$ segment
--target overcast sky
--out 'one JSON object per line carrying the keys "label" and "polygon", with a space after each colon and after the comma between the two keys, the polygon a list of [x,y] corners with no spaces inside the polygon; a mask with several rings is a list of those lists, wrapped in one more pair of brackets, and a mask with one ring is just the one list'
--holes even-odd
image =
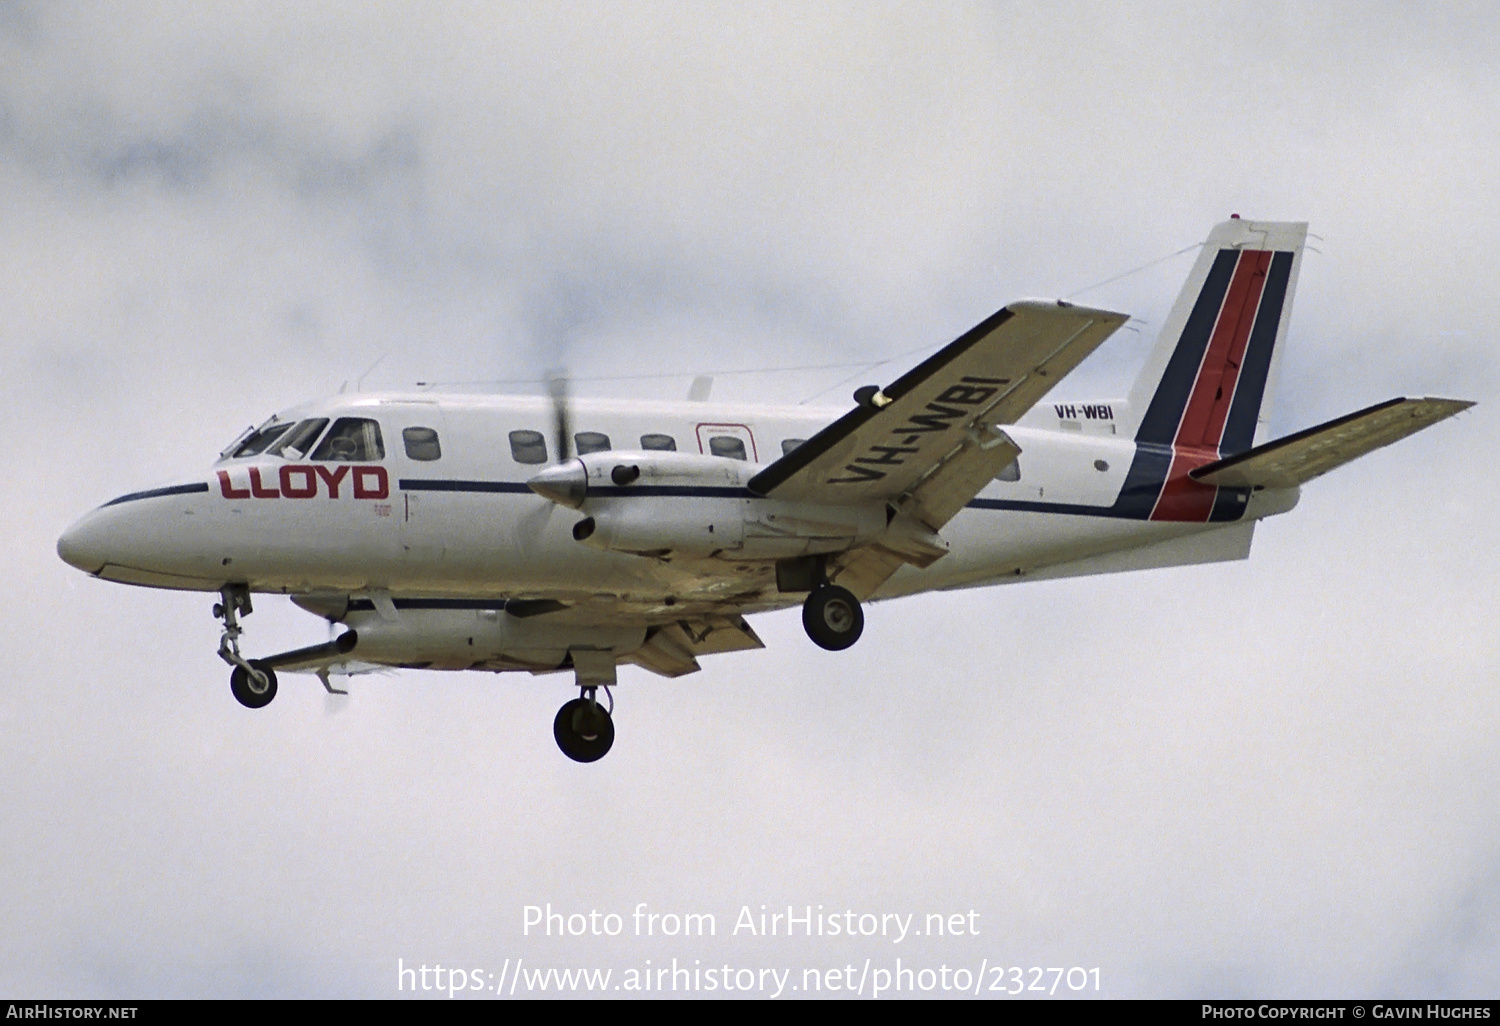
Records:
{"label": "overcast sky", "polygon": [[[397,960],[499,971],[504,961],[623,968],[667,961],[760,966],[1097,966],[1106,996],[1493,996],[1500,991],[1500,697],[1497,692],[1495,225],[1500,218],[1500,27],[1492,4],[920,5],[0,2],[0,388],[8,543],[0,552],[0,992],[32,996],[395,996]],[[703,672],[674,682],[623,670],[614,751],[591,767],[563,759],[549,733],[568,678],[410,673],[357,679],[347,700],[290,676],[273,706],[252,715],[231,699],[208,598],[96,582],[59,562],[53,545],[69,521],[111,496],[193,474],[248,423],[364,376],[364,388],[530,377],[559,364],[581,377],[874,361],[945,342],[1015,297],[1064,295],[1192,244],[1228,214],[1312,222],[1273,424],[1279,435],[1403,393],[1479,400],[1475,410],[1314,483],[1295,512],[1262,525],[1249,562],[927,596],[871,607],[863,641],[842,655],[814,649],[792,610],[755,621],[769,651],[705,659]],[[918,914],[977,911],[980,936],[846,942],[728,936],[741,905]],[[1059,389],[1069,399],[1121,396],[1192,260],[1188,254],[1078,298],[1140,317]],[[524,906],[715,913],[714,940],[523,938]],[[252,654],[322,640],[321,622],[268,597],[247,624]],[[799,402],[848,371],[717,377],[715,396]],[[676,399],[685,378],[580,388]]]}

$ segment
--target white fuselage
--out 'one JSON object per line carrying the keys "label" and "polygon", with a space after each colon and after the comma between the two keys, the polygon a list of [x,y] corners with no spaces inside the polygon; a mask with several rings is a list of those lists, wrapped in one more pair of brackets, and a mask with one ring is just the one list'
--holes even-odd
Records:
{"label": "white fuselage", "polygon": [[[744,612],[797,604],[802,596],[777,592],[772,567],[731,543],[711,558],[676,560],[599,550],[574,540],[573,527],[584,515],[533,493],[525,483],[557,459],[520,463],[511,433],[534,432],[553,450],[551,405],[543,398],[414,394],[341,396],[288,411],[277,419],[357,417],[376,421],[383,439],[383,456],[340,463],[293,454],[222,458],[205,474],[186,476],[161,489],[122,497],[84,517],[58,546],[67,561],[107,579],[156,587],[211,590],[239,581],[254,591],[302,595],[383,593],[403,597],[553,598],[573,603],[600,602],[643,617],[730,604]],[[1022,450],[1014,480],[995,480],[941,532],[951,551],[924,570],[905,566],[873,598],[1047,576],[1240,557],[1248,550],[1250,523],[1295,504],[1295,490],[1250,495],[1241,518],[1226,524],[1160,522],[1109,515],[1134,457],[1136,443],[1115,430],[1121,404],[1081,405],[1042,405],[1007,431]],[[610,450],[639,451],[670,437],[679,453],[744,452],[743,462],[724,455],[726,491],[782,455],[784,443],[808,438],[837,417],[841,410],[698,403],[648,403],[576,399],[571,405],[572,432],[605,436]],[[775,503],[746,495],[735,498],[662,495],[647,499],[667,518],[697,504],[733,505],[750,522]],[[402,445],[407,429],[429,429],[440,441],[440,456],[415,448]],[[1161,557],[1110,564],[1107,556],[1152,545]],[[1207,533],[1229,540],[1183,549],[1181,539]]]}

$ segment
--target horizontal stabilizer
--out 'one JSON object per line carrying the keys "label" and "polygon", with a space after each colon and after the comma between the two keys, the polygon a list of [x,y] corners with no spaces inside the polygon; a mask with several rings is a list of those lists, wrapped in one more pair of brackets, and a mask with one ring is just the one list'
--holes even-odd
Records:
{"label": "horizontal stabilizer", "polygon": [[1294,487],[1454,415],[1475,404],[1468,401],[1431,398],[1396,398],[1190,471],[1191,478],[1215,486],[1283,488]]}

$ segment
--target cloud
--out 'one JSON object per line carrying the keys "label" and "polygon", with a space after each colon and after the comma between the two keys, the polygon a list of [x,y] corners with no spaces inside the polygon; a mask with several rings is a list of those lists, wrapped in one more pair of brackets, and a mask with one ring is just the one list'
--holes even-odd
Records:
{"label": "cloud", "polygon": [[[13,990],[71,995],[388,995],[397,958],[498,970],[506,958],[640,965],[646,958],[824,965],[859,957],[1100,967],[1106,995],[1485,993],[1493,988],[1495,531],[1490,523],[1495,345],[1484,310],[1495,198],[1477,184],[1495,144],[1495,17],[1486,6],[1274,8],[1241,13],[1189,7],[755,6],[394,4],[359,10],[301,4],[152,5],[0,3],[0,183],[13,215],[0,220],[0,354],[11,542],[2,554],[0,768],[12,786],[0,879],[0,976]],[[271,709],[251,717],[229,699],[206,599],[84,580],[52,553],[63,526],[98,501],[201,465],[247,423],[372,370],[365,385],[528,377],[563,361],[583,376],[876,360],[947,341],[1013,297],[1066,294],[1191,244],[1226,213],[1310,219],[1321,251],[1305,261],[1275,417],[1289,431],[1400,393],[1479,398],[1476,410],[1315,483],[1296,512],[1261,526],[1250,563],[917,597],[872,607],[862,643],[839,657],[810,649],[792,612],[759,618],[769,651],[707,660],[702,675],[669,682],[626,671],[616,749],[599,767],[564,765],[546,731],[565,681],[409,673],[360,681],[337,716],[315,682],[291,680]],[[893,946],[719,936],[708,943],[522,937],[521,906],[549,901],[562,908],[713,910],[726,925],[743,905],[982,913],[983,934]],[[1078,397],[1121,395],[1186,271],[1186,255],[1079,297],[1142,317],[1066,385]],[[324,640],[323,624],[267,597],[249,623],[255,652]],[[851,372],[718,378],[714,396],[799,401]],[[618,387],[679,398],[678,379]]]}

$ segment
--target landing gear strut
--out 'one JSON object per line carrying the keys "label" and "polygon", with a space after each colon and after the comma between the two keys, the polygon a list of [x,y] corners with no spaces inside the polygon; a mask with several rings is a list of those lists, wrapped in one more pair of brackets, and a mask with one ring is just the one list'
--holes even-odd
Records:
{"label": "landing gear strut", "polygon": [[277,692],[276,674],[271,668],[247,660],[241,655],[238,642],[243,631],[238,622],[238,616],[251,614],[252,610],[249,589],[244,585],[231,584],[223,587],[220,592],[222,601],[213,607],[214,616],[224,622],[224,628],[218,652],[219,656],[232,667],[230,686],[234,697],[243,705],[251,709],[264,707],[273,700]]}
{"label": "landing gear strut", "polygon": [[864,617],[858,599],[846,589],[826,582],[818,585],[810,592],[803,605],[803,624],[808,635],[815,644],[829,651],[839,651],[851,647],[860,637],[864,626]]}
{"label": "landing gear strut", "polygon": [[[565,755],[578,762],[593,762],[603,757],[611,748],[614,738],[614,728],[612,720],[613,702],[610,688],[616,681],[615,659],[612,652],[572,648],[569,652],[581,696],[563,705],[554,720],[554,738]],[[602,687],[609,700],[609,710],[597,702],[597,691]]]}

